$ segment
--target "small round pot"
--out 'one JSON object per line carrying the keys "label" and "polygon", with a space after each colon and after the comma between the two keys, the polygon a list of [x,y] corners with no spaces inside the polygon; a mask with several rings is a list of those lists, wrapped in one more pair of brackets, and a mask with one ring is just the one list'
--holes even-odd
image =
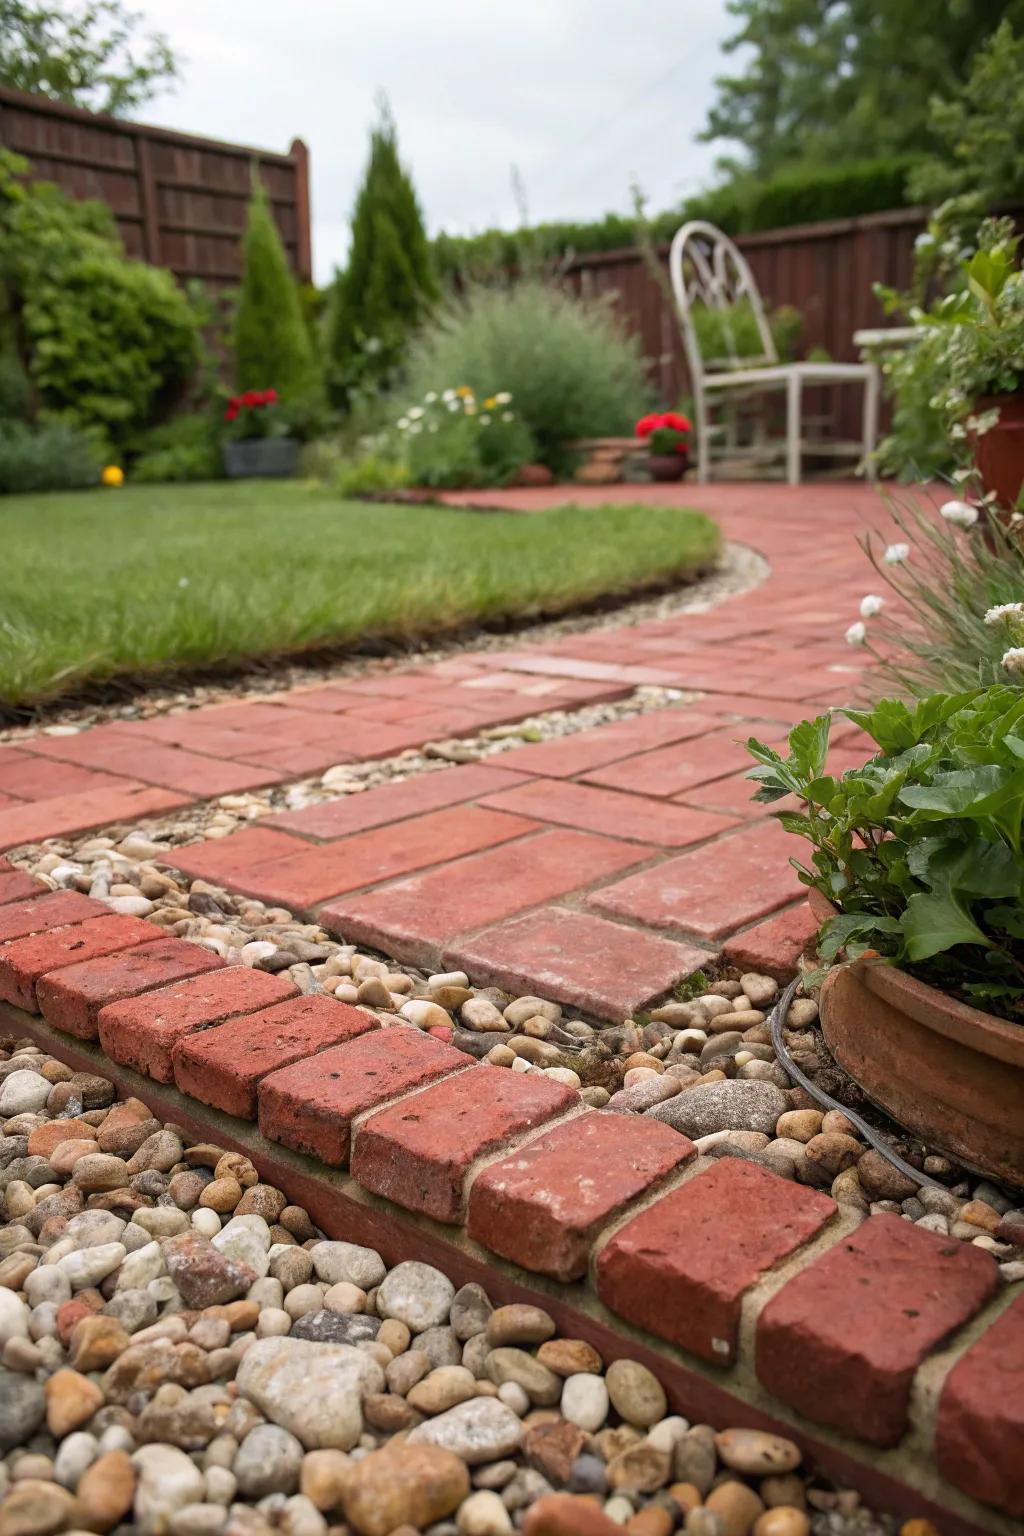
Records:
{"label": "small round pot", "polygon": [[683,454],[657,454],[651,453],[648,457],[648,466],[652,479],[665,482],[682,480],[688,466],[687,456]]}
{"label": "small round pot", "polygon": [[976,466],[986,493],[994,493],[1002,509],[1009,513],[1015,510],[1024,480],[1024,392],[980,398],[973,407],[977,415],[998,409],[999,419],[990,430],[971,439]]}
{"label": "small round pot", "polygon": [[272,438],[268,437],[230,441],[222,444],[225,474],[231,478],[256,477],[289,477],[294,474],[298,458],[299,444],[297,440],[289,438]]}
{"label": "small round pot", "polygon": [[[830,970],[822,986],[819,1004],[822,1033],[834,1057],[876,1105],[909,1131],[975,1171],[1024,1188],[1024,1027],[975,1009],[887,964],[866,959]],[[829,902],[813,889],[808,895],[813,913],[822,923],[836,912]]]}

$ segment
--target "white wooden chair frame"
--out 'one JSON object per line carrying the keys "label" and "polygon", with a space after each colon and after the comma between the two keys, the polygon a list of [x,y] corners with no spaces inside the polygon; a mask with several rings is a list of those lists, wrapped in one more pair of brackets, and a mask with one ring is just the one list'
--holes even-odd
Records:
{"label": "white wooden chair frame", "polygon": [[[713,459],[747,457],[763,460],[778,454],[761,436],[746,449],[738,444],[731,429],[721,450],[711,441],[715,427],[711,419],[714,404],[728,400],[731,392],[741,400],[784,389],[786,394],[785,468],[789,485],[800,484],[803,455],[808,452],[838,457],[855,456],[870,476],[877,439],[880,391],[879,369],[872,363],[780,363],[757,283],[743,255],[724,233],[709,223],[691,220],[677,231],[670,249],[671,282],[681,325],[694,400],[697,437],[698,482],[707,483]],[[804,433],[803,389],[807,385],[856,383],[863,387],[862,438],[857,441],[814,440]],[[692,314],[695,302],[722,313],[729,358],[704,360]],[[747,300],[755,319],[762,350],[759,355],[738,356],[727,317],[731,306]]]}

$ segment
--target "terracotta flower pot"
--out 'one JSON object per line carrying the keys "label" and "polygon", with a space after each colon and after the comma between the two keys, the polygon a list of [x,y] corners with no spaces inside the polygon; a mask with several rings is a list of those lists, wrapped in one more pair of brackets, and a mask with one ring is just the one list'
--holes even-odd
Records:
{"label": "terracotta flower pot", "polygon": [[651,453],[648,457],[648,465],[653,480],[665,482],[682,480],[689,462],[685,454],[659,454]]}
{"label": "terracotta flower pot", "polygon": [[979,414],[998,409],[999,419],[989,431],[973,438],[972,444],[976,465],[986,494],[994,492],[1002,508],[1007,512],[1015,510],[1024,479],[1024,392],[979,399],[973,408]]}
{"label": "terracotta flower pot", "polygon": [[[872,1100],[904,1128],[974,1170],[1024,1188],[1024,1027],[977,1010],[893,967],[876,961],[863,960],[831,970],[823,983],[819,1004],[823,1036],[836,1059]],[[836,911],[825,898],[813,890],[809,894],[812,912],[822,923]]]}

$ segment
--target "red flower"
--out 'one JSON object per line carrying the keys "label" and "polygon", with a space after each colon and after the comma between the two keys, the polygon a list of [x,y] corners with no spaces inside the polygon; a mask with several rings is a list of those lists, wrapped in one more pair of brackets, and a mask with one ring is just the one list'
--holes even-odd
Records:
{"label": "red flower", "polygon": [[269,404],[277,404],[279,397],[277,391],[272,388],[265,390],[263,397],[264,403]]}
{"label": "red flower", "polygon": [[691,422],[684,416],[675,412],[666,412],[662,419],[661,425],[665,427],[685,434],[691,430]]}
{"label": "red flower", "polygon": [[224,419],[228,422],[233,422],[237,417],[239,409],[236,402],[233,398],[224,412]]}
{"label": "red flower", "polygon": [[635,435],[642,438],[647,436],[662,425],[662,417],[654,412],[640,418],[637,422],[635,428]]}
{"label": "red flower", "polygon": [[246,407],[253,407],[263,403],[261,395],[256,391],[249,390],[244,392],[241,397],[241,404]]}

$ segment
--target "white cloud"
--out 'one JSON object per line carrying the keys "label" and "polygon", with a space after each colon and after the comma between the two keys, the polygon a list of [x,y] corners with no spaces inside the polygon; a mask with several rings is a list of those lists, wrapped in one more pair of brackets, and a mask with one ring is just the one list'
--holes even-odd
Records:
{"label": "white cloud", "polygon": [[638,178],[654,208],[668,206],[709,179],[716,149],[693,142],[713,94],[712,80],[723,64],[718,44],[730,29],[723,0],[650,0],[641,8],[613,0],[519,0],[509,9],[467,0],[391,0],[373,7],[353,0],[249,0],[245,6],[215,6],[208,0],[133,0],[151,27],[164,31],[184,61],[183,82],[139,114],[146,120],[193,132],[283,151],[296,135],[309,144],[313,177],[314,254],[318,280],[325,281],[346,250],[349,215],[366,153],[377,91],[387,91],[397,120],[402,154],[414,177],[430,230],[465,232],[517,222],[510,167],[522,175],[532,219],[587,218],[628,207],[630,181]]}

